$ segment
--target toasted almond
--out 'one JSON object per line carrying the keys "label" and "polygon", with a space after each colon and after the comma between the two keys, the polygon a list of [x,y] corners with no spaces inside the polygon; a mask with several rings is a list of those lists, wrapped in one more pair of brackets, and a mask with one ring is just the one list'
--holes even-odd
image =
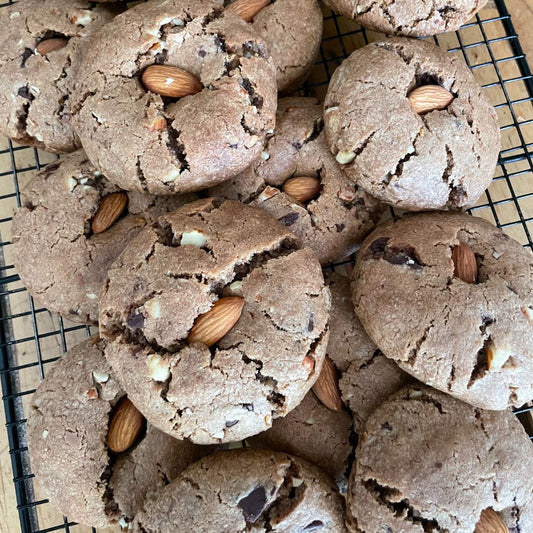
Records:
{"label": "toasted almond", "polygon": [[315,366],[315,362],[313,358],[309,356],[306,356],[302,362],[302,366],[307,370],[309,374],[314,371]]}
{"label": "toasted almond", "polygon": [[148,131],[152,132],[155,131],[161,131],[167,128],[167,120],[162,116],[158,116],[151,120],[147,126]]}
{"label": "toasted almond", "polygon": [[226,335],[233,327],[239,319],[241,315],[245,300],[239,297],[232,296],[219,299],[209,311],[199,316],[196,320],[191,330],[187,339],[189,344],[199,342],[204,344],[209,347],[216,343]]}
{"label": "toasted almond", "polygon": [[334,411],[341,411],[343,406],[338,383],[337,371],[335,366],[331,359],[327,356],[326,356],[319,376],[313,387],[313,391],[318,398],[325,406]]}
{"label": "toasted almond", "polygon": [[174,98],[180,98],[186,96],[195,94],[202,91],[203,87],[201,83],[195,76],[184,70],[175,66],[161,65],[151,65],[145,69],[142,75],[142,81],[146,89],[159,95]]}
{"label": "toasted almond", "polygon": [[91,229],[94,234],[98,234],[105,231],[119,218],[127,204],[128,198],[126,193],[122,192],[117,192],[108,195],[102,199],[91,224]]}
{"label": "toasted almond", "polygon": [[477,277],[477,264],[475,254],[469,246],[463,242],[461,242],[452,248],[452,258],[454,265],[454,275],[467,283],[473,284],[476,283]]}
{"label": "toasted almond", "polygon": [[509,530],[499,515],[491,508],[485,508],[481,514],[480,519],[476,525],[474,533],[509,533]]}
{"label": "toasted almond", "polygon": [[485,351],[487,363],[488,370],[498,370],[502,368],[508,360],[511,355],[508,351],[501,349],[497,348],[491,338],[489,338],[485,345]]}
{"label": "toasted almond", "polygon": [[59,50],[67,45],[68,41],[67,39],[59,38],[49,38],[51,39],[46,39],[42,41],[37,45],[36,50],[37,53],[42,56],[46,56],[48,54],[53,51]]}
{"label": "toasted almond", "polygon": [[322,186],[319,179],[312,177],[295,177],[287,180],[282,186],[282,190],[292,198],[297,201],[304,203],[316,198],[322,189]]}
{"label": "toasted almond", "polygon": [[123,397],[115,407],[111,415],[110,420],[107,437],[107,445],[114,453],[120,453],[125,451],[135,444],[145,429],[146,421],[144,417],[127,397]]}
{"label": "toasted almond", "polygon": [[227,11],[234,12],[247,22],[251,22],[260,11],[271,3],[271,0],[236,0],[227,6],[226,9]]}
{"label": "toasted almond", "polygon": [[440,110],[444,109],[453,101],[454,97],[448,90],[438,85],[424,85],[413,90],[408,96],[409,101],[414,111],[419,114],[423,114],[435,110]]}

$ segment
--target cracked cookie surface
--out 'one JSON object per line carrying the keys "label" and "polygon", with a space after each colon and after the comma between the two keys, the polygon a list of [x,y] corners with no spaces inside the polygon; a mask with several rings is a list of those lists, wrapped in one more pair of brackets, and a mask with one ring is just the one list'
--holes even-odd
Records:
{"label": "cracked cookie surface", "polygon": [[[274,68],[264,43],[251,26],[234,13],[224,11],[222,6],[209,0],[156,0],[135,6],[119,16],[94,38],[81,66],[72,107],[74,124],[89,158],[109,179],[123,188],[157,194],[168,194],[198,190],[218,183],[245,169],[260,154],[265,134],[274,126],[277,93]],[[202,91],[175,101],[146,90],[139,79],[143,71],[153,63],[178,67],[197,77],[203,86]]]}
{"label": "cracked cookie surface", "polygon": [[161,215],[197,198],[194,194],[162,197],[147,195],[134,192],[127,193],[128,203],[123,216],[104,232],[95,235],[91,229],[91,223],[103,198],[121,190],[106,179],[89,161],[84,151],[79,151],[48,165],[31,180],[22,192],[21,206],[14,215],[12,228],[14,260],[18,273],[32,295],[50,310],[76,322],[96,324],[98,319],[98,297],[108,269],[127,244],[147,223],[151,223]]}
{"label": "cracked cookie surface", "polygon": [[395,394],[372,413],[367,422],[356,452],[356,461],[351,475],[347,503],[347,525],[350,531],[361,533],[384,531],[395,533],[434,533],[441,532],[472,533],[483,510],[490,507],[497,512],[511,532],[524,532],[533,530],[533,482],[531,475],[533,460],[533,446],[516,416],[510,411],[495,412],[478,409],[429,387],[411,385]]}
{"label": "cracked cookie surface", "polygon": [[[260,209],[227,200],[205,199],[184,206],[144,229],[126,248],[112,266],[100,302],[100,333],[111,340],[106,349],[106,355],[117,372],[121,375],[128,394],[148,420],[161,429],[179,437],[186,437],[201,444],[240,440],[270,427],[274,418],[285,415],[297,405],[315,382],[322,365],[327,340],[330,299],[318,261],[309,248],[298,249],[296,237],[278,221]],[[245,299],[239,320],[228,333],[211,348],[200,342],[188,343],[187,339],[196,318],[210,310],[218,299],[231,295]]]}
{"label": "cracked cookie surface", "polygon": [[[391,205],[411,210],[446,209],[472,206],[491,183],[500,147],[500,135],[496,113],[468,68],[459,58],[445,52],[432,43],[403,38],[393,38],[382,42],[373,43],[353,52],[334,73],[324,103],[324,116],[326,136],[331,150],[349,177],[370,194]],[[428,84],[442,86],[453,95],[453,101],[445,108],[419,115],[411,105],[407,95],[416,88]]]}
{"label": "cracked cookie surface", "polygon": [[[284,93],[296,90],[309,74],[318,53],[322,36],[323,24],[323,16],[317,0],[276,0],[264,8],[256,15],[251,23],[254,29],[264,40],[276,67],[276,72],[278,91]],[[225,5],[232,4],[231,0],[217,0]]]}
{"label": "cracked cookie surface", "polygon": [[455,31],[472,17],[486,4],[488,0],[398,0],[394,2],[383,0],[324,0],[324,3],[334,11],[356,21],[360,26],[388,35],[401,35],[413,37],[420,37]]}
{"label": "cracked cookie surface", "polygon": [[196,531],[200,533],[243,533],[249,531],[268,531],[280,533],[305,533],[316,532],[345,533],[343,502],[332,481],[319,469],[303,460],[283,453],[260,450],[242,449],[217,453],[201,460],[187,468],[174,482],[161,491],[158,498],[146,503],[144,512],[138,514],[133,526],[134,533],[153,533],[173,530],[177,527],[181,531]]}
{"label": "cracked cookie surface", "polygon": [[[354,184],[342,171],[330,152],[325,139],[321,105],[315,98],[293,98],[279,99],[275,132],[267,141],[261,156],[251,167],[244,172],[211,190],[212,194],[219,195],[255,205],[272,214],[300,238],[303,245],[311,247],[323,265],[342,259],[354,251],[363,238],[372,230],[383,210],[382,204]],[[295,200],[282,190],[283,185],[288,179],[300,176],[318,178],[321,184],[321,189],[317,196],[308,202],[302,203]]]}
{"label": "cracked cookie surface", "polygon": [[105,446],[110,414],[113,408],[125,394],[103,353],[104,342],[95,337],[91,337],[71,349],[56,362],[33,396],[28,424],[28,437],[32,470],[55,506],[71,519],[95,527],[106,527],[122,518],[129,522],[142,507],[144,499],[164,487],[187,466],[209,451],[186,441],[174,439],[149,424],[142,439],[131,449],[115,455]]}
{"label": "cracked cookie surface", "polygon": [[339,374],[339,387],[343,401],[352,413],[354,431],[358,433],[366,420],[373,411],[394,392],[406,385],[412,378],[399,368],[397,364],[386,358],[368,336],[354,311],[349,278],[334,272],[325,274],[327,285],[331,292],[330,335],[326,352],[335,365]]}
{"label": "cracked cookie surface", "polygon": [[[2,53],[0,57],[0,131],[8,137],[21,144],[35,146],[51,152],[71,152],[81,145],[73,129],[69,106],[69,100],[73,85],[73,77],[88,37],[113,18],[117,11],[82,0],[22,0],[2,10],[0,20],[3,30],[0,40]],[[41,41],[54,37],[67,40],[66,46],[42,56],[35,50]]]}
{"label": "cracked cookie surface", "polygon": [[[461,213],[418,214],[391,222],[379,228],[366,239],[358,253],[352,286],[355,310],[366,331],[387,357],[396,361],[401,368],[423,382],[481,408],[501,410],[511,406],[519,406],[533,398],[533,256],[518,243],[487,221]],[[455,268],[451,250],[462,242],[473,250],[477,265],[477,283],[468,283],[454,275]],[[497,361],[489,366],[489,351],[496,353]]]}

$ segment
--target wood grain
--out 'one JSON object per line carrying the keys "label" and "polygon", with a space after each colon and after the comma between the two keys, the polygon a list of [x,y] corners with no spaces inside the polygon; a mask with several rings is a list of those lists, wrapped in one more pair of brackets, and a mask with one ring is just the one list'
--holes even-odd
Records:
{"label": "wood grain", "polygon": [[[6,432],[0,428],[0,533],[14,533],[20,530]],[[533,58],[533,0],[507,0],[508,9],[526,55]],[[52,527],[62,523],[62,516],[50,504],[39,506],[38,514],[41,528]],[[16,339],[34,335],[32,319],[29,315],[12,321]],[[58,356],[62,351],[55,334],[41,341],[42,355],[44,359]],[[37,326],[40,334],[57,329],[57,318],[47,311],[37,314]],[[33,389],[40,380],[38,368],[34,368],[20,373],[21,390]],[[34,343],[30,342],[20,345],[17,355],[20,363],[31,362],[36,360]],[[11,298],[11,313],[29,311],[28,295],[24,292]],[[510,203],[496,206],[497,216],[504,222],[516,218],[516,208]],[[509,191],[504,180],[491,184],[490,193],[492,199],[509,198]],[[515,128],[503,132],[502,142],[503,148],[520,145]],[[515,105],[515,111],[519,120],[533,119],[533,111],[530,101],[525,105]],[[533,185],[531,177],[513,183],[516,195],[531,192]],[[0,201],[0,218],[10,217],[17,204],[14,199]],[[33,165],[33,151],[17,151],[17,167]],[[525,97],[523,85],[511,83],[506,86],[512,100]],[[480,41],[479,29],[461,31],[463,43]],[[472,48],[468,58],[475,62],[489,61],[485,50]],[[505,78],[511,78],[520,74],[513,71],[513,62],[501,62],[500,68]],[[494,82],[494,72],[488,67],[485,72],[477,71],[478,81],[488,83]],[[507,233],[521,242],[525,242],[521,225],[508,228]],[[487,91],[492,102],[502,101],[501,88],[497,86]],[[0,172],[12,170],[8,154],[0,155]],[[85,336],[82,330],[67,335],[69,346],[73,345]],[[513,120],[505,106],[499,112],[500,123],[505,124]],[[0,223],[0,233],[3,241],[10,239],[9,223]],[[498,14],[490,1],[483,13],[483,19]],[[494,44],[494,52],[505,55],[508,42]],[[440,37],[442,43],[456,46],[454,34]],[[521,205],[527,216],[533,216],[533,201]],[[33,173],[27,172],[18,176],[22,185],[30,179]],[[493,221],[491,210],[487,209],[475,213]],[[44,497],[37,481],[36,484],[36,498]],[[7,194],[5,183],[5,179],[0,184],[0,194]],[[5,247],[6,264],[10,264],[9,247]],[[42,162],[51,160],[53,156],[41,154]],[[5,424],[3,408],[0,413],[0,426]],[[24,403],[26,414],[30,396],[25,396]],[[76,525],[75,532],[91,531]],[[7,145],[5,139],[0,139],[0,149]],[[533,133],[526,138],[526,142],[533,142]],[[487,35],[496,38],[502,35]],[[110,532],[118,528],[105,530]],[[517,164],[517,171],[522,168]],[[361,38],[356,35],[353,40]]]}

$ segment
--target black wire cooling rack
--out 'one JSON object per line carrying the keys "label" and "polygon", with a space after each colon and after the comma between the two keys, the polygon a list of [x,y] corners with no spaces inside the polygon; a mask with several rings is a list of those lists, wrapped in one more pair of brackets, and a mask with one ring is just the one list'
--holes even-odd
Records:
{"label": "black wire cooling rack", "polygon": [[[64,321],[36,305],[23,286],[12,264],[10,241],[11,214],[20,203],[19,191],[40,167],[56,157],[29,147],[16,146],[0,138],[0,378],[6,430],[13,478],[14,491],[5,490],[4,506],[16,506],[22,532],[91,531],[70,521],[56,512],[40,494],[30,467],[25,432],[26,416],[31,395],[48,368],[65,351],[91,333],[89,328]],[[471,212],[493,222],[526,247],[533,247],[533,79],[507,9],[502,0],[496,0],[478,14],[473,21],[456,32],[432,38],[438,45],[463,58],[472,70],[498,112],[503,141],[497,169],[491,187]],[[350,52],[379,37],[371,32],[366,32],[353,23],[324,9],[324,36],[318,62],[303,92],[322,98],[333,71]],[[529,433],[533,435],[533,411],[529,406],[516,411]],[[16,525],[4,526],[0,522],[0,532],[13,533]],[[331,267],[350,269],[351,260]]]}

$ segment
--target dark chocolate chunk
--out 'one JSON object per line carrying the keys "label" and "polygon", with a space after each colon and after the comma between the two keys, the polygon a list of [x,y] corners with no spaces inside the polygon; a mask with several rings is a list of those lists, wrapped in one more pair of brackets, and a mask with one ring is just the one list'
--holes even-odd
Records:
{"label": "dark chocolate chunk", "polygon": [[300,214],[293,212],[283,216],[278,220],[286,226],[290,226],[295,223],[298,219]]}
{"label": "dark chocolate chunk", "polygon": [[309,332],[312,332],[314,328],[314,317],[312,313],[310,315],[307,328]]}
{"label": "dark chocolate chunk", "polygon": [[57,162],[51,163],[49,164],[43,169],[42,174],[45,179],[47,178],[53,173],[61,166],[61,162],[59,161]]}
{"label": "dark chocolate chunk", "polygon": [[373,241],[370,246],[369,249],[372,254],[372,255],[376,256],[381,254],[384,253],[386,247],[388,242],[390,239],[388,238],[382,237]]}
{"label": "dark chocolate chunk", "polygon": [[385,430],[392,431],[392,426],[387,422],[386,422],[381,425],[381,428]]}
{"label": "dark chocolate chunk", "polygon": [[324,523],[320,520],[315,520],[309,524],[306,527],[305,525],[304,531],[315,531],[321,529],[324,525]]}
{"label": "dark chocolate chunk", "polygon": [[235,425],[240,421],[238,420],[232,420],[230,421],[226,421],[225,426],[229,428]]}
{"label": "dark chocolate chunk", "polygon": [[336,230],[339,233],[343,231],[345,229],[346,225],[344,223],[338,224],[339,223],[335,224]]}
{"label": "dark chocolate chunk", "polygon": [[27,86],[23,86],[18,89],[18,95],[30,101],[33,101],[35,97],[34,96],[30,91],[28,86],[26,85]]}
{"label": "dark chocolate chunk", "polygon": [[259,486],[239,501],[237,505],[241,508],[245,519],[248,523],[255,523],[260,516],[264,509],[267,503],[265,489],[263,486]]}
{"label": "dark chocolate chunk", "polygon": [[408,245],[394,246],[389,246],[389,238],[379,238],[372,242],[369,248],[370,253],[374,259],[383,259],[389,263],[395,265],[405,265],[414,270],[420,270],[424,266],[414,248]]}
{"label": "dark chocolate chunk", "polygon": [[33,50],[29,48],[25,48],[25,49],[22,55],[21,67],[25,67],[25,64],[29,57],[30,57],[35,54],[34,53]]}
{"label": "dark chocolate chunk", "polygon": [[254,411],[254,405],[250,403],[244,403],[246,404],[242,404],[243,408],[244,408],[249,411]]}
{"label": "dark chocolate chunk", "polygon": [[143,313],[133,313],[129,316],[128,321],[128,325],[131,329],[135,330],[138,329],[142,329],[144,326],[144,315],[141,314]]}

